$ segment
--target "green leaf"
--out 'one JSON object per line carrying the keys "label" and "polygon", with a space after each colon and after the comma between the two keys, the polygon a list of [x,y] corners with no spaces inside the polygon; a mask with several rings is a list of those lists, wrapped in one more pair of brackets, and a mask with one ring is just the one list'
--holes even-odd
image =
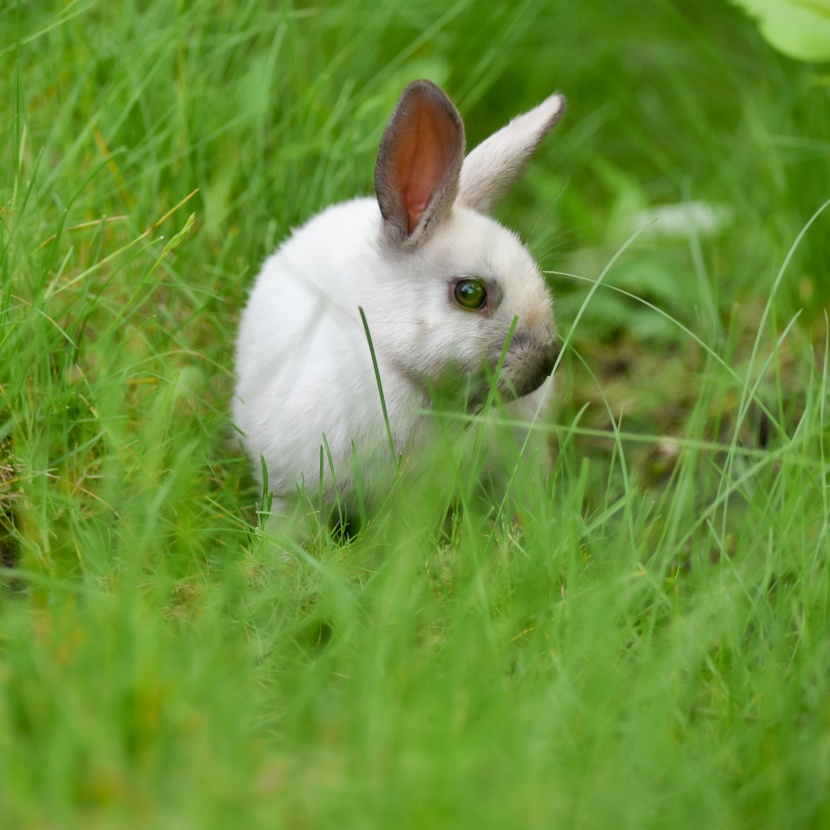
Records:
{"label": "green leaf", "polygon": [[733,0],[755,19],[764,38],[775,48],[792,58],[809,61],[821,61],[830,60],[830,0]]}

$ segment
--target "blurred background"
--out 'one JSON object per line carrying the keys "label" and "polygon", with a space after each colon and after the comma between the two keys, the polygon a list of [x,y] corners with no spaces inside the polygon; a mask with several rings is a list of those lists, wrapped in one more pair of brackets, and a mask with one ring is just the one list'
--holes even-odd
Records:
{"label": "blurred background", "polygon": [[[828,827],[828,641],[826,417],[830,243],[830,77],[823,1],[763,0],[763,31],[742,8],[716,0],[473,1],[58,0],[0,2],[0,560],[17,568],[0,576],[0,824],[11,827],[417,826],[486,827]],[[464,117],[471,146],[557,89],[568,97],[568,111],[497,212],[528,244],[550,280],[564,349],[549,435],[556,458],[549,482],[516,486],[518,513],[464,511],[446,534],[447,503],[414,484],[357,540],[322,533],[287,553],[274,550],[228,416],[238,315],[262,261],[292,229],[332,202],[370,192],[380,133],[403,87],[418,76],[436,81],[453,97]],[[451,469],[446,480],[474,487]]]}

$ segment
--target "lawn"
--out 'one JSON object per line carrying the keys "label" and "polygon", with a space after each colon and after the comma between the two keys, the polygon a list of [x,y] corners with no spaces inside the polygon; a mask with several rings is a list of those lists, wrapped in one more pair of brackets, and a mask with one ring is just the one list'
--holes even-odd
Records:
{"label": "lawn", "polygon": [[[516,3],[344,0],[315,4],[242,0],[0,1],[0,664],[0,828],[426,827],[791,828],[830,826],[830,576],[828,566],[830,215],[830,73],[827,66],[777,54],[741,10],[718,2],[520,0]],[[525,240],[549,278],[563,347],[552,420],[543,424],[554,462],[545,482],[517,470],[504,499],[487,498],[477,486],[478,454],[458,465],[443,451],[427,475],[400,478],[388,502],[353,536],[320,528],[301,544],[275,540],[229,417],[236,323],[260,263],[290,231],[330,203],[370,192],[377,141],[402,88],[424,76],[448,90],[466,120],[469,147],[557,89],[568,97],[568,113],[496,213]]]}

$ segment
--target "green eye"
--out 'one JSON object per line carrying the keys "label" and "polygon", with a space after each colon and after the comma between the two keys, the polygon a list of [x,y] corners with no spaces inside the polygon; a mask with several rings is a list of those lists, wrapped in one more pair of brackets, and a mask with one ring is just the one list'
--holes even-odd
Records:
{"label": "green eye", "polygon": [[465,279],[456,283],[454,290],[454,296],[459,305],[468,310],[479,310],[483,308],[487,300],[487,291],[483,282],[477,279]]}

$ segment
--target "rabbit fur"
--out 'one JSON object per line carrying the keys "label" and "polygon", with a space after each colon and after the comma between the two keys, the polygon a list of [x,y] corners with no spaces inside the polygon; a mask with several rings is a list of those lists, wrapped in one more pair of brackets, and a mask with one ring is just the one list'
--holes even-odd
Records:
{"label": "rabbit fur", "polygon": [[[298,230],[266,261],[254,285],[239,325],[233,416],[259,481],[264,464],[274,513],[287,516],[296,510],[298,489],[303,486],[313,502],[321,490],[326,511],[337,501],[347,509],[355,508],[357,487],[370,506],[386,494],[394,469],[375,372],[360,312],[364,310],[377,361],[395,453],[415,459],[434,437],[437,426],[429,412],[436,394],[446,394],[462,412],[479,408],[490,390],[488,376],[497,365],[515,316],[518,320],[497,383],[500,394],[526,418],[532,416],[549,392],[556,351],[552,301],[538,267],[517,236],[486,215],[564,111],[564,97],[555,94],[490,137],[464,158],[464,125],[449,98],[434,84],[420,79],[405,88],[381,140],[375,172],[375,198],[359,198],[327,208]],[[457,298],[459,283],[473,279],[485,289],[487,302],[480,308],[462,308]]]}

